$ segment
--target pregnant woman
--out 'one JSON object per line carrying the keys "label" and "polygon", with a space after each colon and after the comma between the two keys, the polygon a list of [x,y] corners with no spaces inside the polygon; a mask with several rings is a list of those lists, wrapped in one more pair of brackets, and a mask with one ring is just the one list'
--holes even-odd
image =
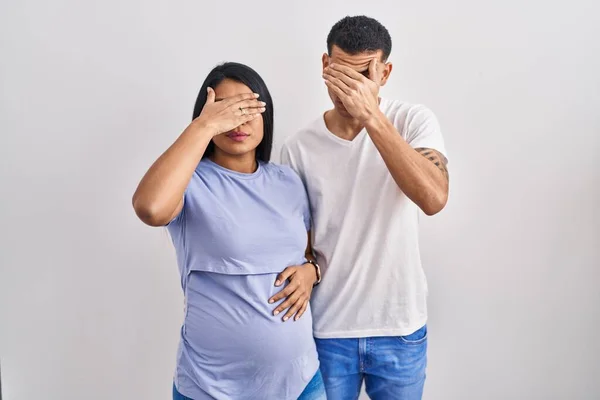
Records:
{"label": "pregnant woman", "polygon": [[273,136],[273,104],[265,83],[255,71],[243,64],[227,63],[213,69],[204,82],[194,108],[193,121],[146,173],[133,196],[133,206],[140,219],[150,226],[167,226],[175,246],[186,308],[178,351],[173,393],[173,399],[237,399],[316,400],[326,399],[312,332],[312,320],[308,301],[313,287],[320,279],[320,270],[312,257],[309,239],[310,218],[308,200],[300,178],[289,168],[269,162]]}

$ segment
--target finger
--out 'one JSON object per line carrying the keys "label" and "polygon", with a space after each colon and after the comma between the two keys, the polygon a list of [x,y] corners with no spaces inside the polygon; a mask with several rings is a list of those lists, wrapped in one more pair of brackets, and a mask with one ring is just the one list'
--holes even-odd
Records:
{"label": "finger", "polygon": [[288,267],[283,270],[277,277],[275,282],[275,286],[279,286],[297,272],[297,267],[293,266],[294,267]]}
{"label": "finger", "polygon": [[255,93],[243,93],[245,94],[241,94],[227,98],[223,100],[223,103],[226,107],[239,102],[246,100],[256,99],[260,96],[259,95]]}
{"label": "finger", "polygon": [[275,316],[287,309],[293,305],[297,302],[301,295],[301,294],[296,291],[292,295],[288,297],[288,299],[281,304],[274,310],[273,315]]}
{"label": "finger", "polygon": [[232,104],[231,103],[230,107],[238,109],[239,108],[258,108],[265,107],[266,103],[262,101],[260,101],[256,99],[246,99]]}
{"label": "finger", "polygon": [[266,108],[262,107],[258,108],[244,108],[245,115],[250,115],[261,114],[265,112],[266,110]]}
{"label": "finger", "polygon": [[331,69],[323,73],[324,78],[331,77],[339,79],[341,81],[347,86],[352,89],[356,89],[360,81],[358,81],[352,78],[347,75],[335,70]]}
{"label": "finger", "polygon": [[237,119],[234,124],[237,125],[233,128],[238,127],[239,127],[255,119],[261,115],[260,113],[246,113],[246,114],[238,116]]}
{"label": "finger", "polygon": [[270,304],[274,303],[284,298],[289,296],[291,294],[298,288],[299,284],[289,284],[288,286],[273,296],[269,301]]}
{"label": "finger", "polygon": [[259,117],[261,115],[259,114],[249,114],[251,115],[247,115],[246,118],[242,124],[242,125],[255,119]]}
{"label": "finger", "polygon": [[354,79],[359,81],[365,78],[362,74],[358,72],[353,69],[343,65],[335,64],[331,64],[330,67],[332,70],[340,72]]}
{"label": "finger", "polygon": [[349,87],[346,83],[343,82],[339,79],[330,75],[325,75],[325,79],[326,83],[329,82],[336,87],[341,91],[347,95],[351,94],[353,89]]}
{"label": "finger", "polygon": [[303,298],[299,298],[297,302],[292,305],[288,311],[283,318],[283,321],[286,321],[298,312],[302,307],[305,301],[305,299]]}
{"label": "finger", "polygon": [[294,318],[295,321],[299,320],[305,312],[308,306],[309,302],[309,300],[308,299],[304,301],[304,303]]}
{"label": "finger", "polygon": [[250,108],[243,108],[241,107],[233,110],[233,113],[240,118],[245,120],[247,118],[246,117],[257,114],[260,114],[266,111],[266,107]]}
{"label": "finger", "polygon": [[214,103],[215,99],[215,94],[214,90],[210,87],[207,87],[207,97],[206,104]]}
{"label": "finger", "polygon": [[331,89],[334,94],[341,99],[344,99],[348,97],[348,95],[337,86],[333,83],[328,80],[325,80],[325,83],[329,89]]}
{"label": "finger", "polygon": [[375,81],[373,82],[379,83],[379,78],[377,69],[378,63],[377,58],[373,58],[370,63],[369,66],[369,76],[370,80]]}

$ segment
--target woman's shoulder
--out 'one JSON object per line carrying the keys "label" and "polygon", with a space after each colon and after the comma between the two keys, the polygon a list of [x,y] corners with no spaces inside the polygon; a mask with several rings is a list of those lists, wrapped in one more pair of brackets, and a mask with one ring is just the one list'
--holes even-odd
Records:
{"label": "woman's shoulder", "polygon": [[289,166],[272,162],[269,162],[262,165],[262,166],[270,177],[294,184],[302,184],[301,180],[297,173]]}
{"label": "woman's shoulder", "polygon": [[290,166],[273,162],[269,162],[264,164],[263,165],[264,168],[271,173],[294,178],[299,177],[296,173]]}

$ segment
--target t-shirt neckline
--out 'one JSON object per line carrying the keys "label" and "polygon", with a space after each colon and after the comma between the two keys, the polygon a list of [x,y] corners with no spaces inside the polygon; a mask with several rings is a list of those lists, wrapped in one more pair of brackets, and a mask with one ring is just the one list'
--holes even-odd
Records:
{"label": "t-shirt neckline", "polygon": [[[319,119],[319,123],[322,129],[326,134],[329,137],[334,141],[340,144],[347,146],[352,146],[362,141],[362,140],[367,134],[366,128],[364,128],[351,140],[344,139],[336,135],[329,130],[325,121],[325,116],[326,112],[324,112]],[[387,103],[386,99],[380,96],[379,109],[385,113],[386,109],[386,105],[383,104]]]}
{"label": "t-shirt neckline", "polygon": [[263,162],[257,160],[257,168],[255,172],[249,173],[244,173],[228,169],[216,163],[208,158],[204,158],[204,159],[200,161],[205,163],[209,166],[218,171],[227,175],[243,179],[254,179],[261,175],[263,170]]}

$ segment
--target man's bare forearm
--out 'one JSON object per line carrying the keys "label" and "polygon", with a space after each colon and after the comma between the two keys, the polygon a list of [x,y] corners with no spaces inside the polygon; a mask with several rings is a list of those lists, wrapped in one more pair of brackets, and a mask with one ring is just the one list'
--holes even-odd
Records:
{"label": "man's bare forearm", "polygon": [[365,123],[365,127],[396,183],[403,192],[428,215],[436,214],[444,208],[448,197],[448,176],[443,157],[433,149],[426,155],[428,148],[420,152],[413,148],[403,139],[394,126],[384,115],[380,113],[370,119]]}

